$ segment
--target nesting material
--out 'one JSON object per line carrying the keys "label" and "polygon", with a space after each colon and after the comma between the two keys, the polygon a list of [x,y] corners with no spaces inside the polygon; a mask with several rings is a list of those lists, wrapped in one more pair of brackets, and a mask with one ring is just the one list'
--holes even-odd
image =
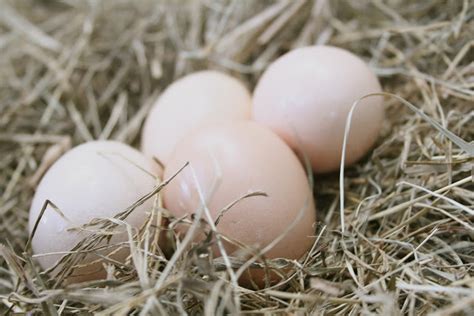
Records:
{"label": "nesting material", "polygon": [[[473,314],[474,210],[473,160],[474,112],[472,37],[474,33],[474,4],[469,1],[394,1],[224,1],[25,1],[1,1],[0,6],[0,312],[51,314],[92,313],[208,314],[237,313],[244,311],[277,313],[350,314]],[[252,89],[268,64],[291,49],[316,44],[339,46],[361,57],[378,76],[384,91],[394,96],[385,96],[386,118],[380,137],[372,151],[342,174],[316,176],[314,190],[319,212],[314,242],[309,253],[298,260],[273,259],[247,262],[231,256],[216,258],[208,255],[213,243],[184,244],[175,239],[169,247],[176,251],[165,253],[157,246],[162,235],[174,235],[162,222],[163,217],[174,228],[182,219],[173,218],[162,208],[160,193],[169,178],[122,211],[130,213],[149,200],[155,203],[144,224],[131,232],[125,244],[131,255],[122,263],[104,260],[107,279],[71,285],[40,270],[28,244],[28,214],[38,176],[58,155],[50,153],[65,150],[69,137],[73,146],[94,139],[120,140],[138,148],[143,121],[155,100],[171,82],[191,72],[210,69],[226,72],[242,80]],[[280,284],[258,291],[239,288],[229,273],[243,266],[269,268],[287,275]],[[97,242],[100,235],[91,235],[68,256],[70,262]],[[95,222],[95,229],[110,231],[122,228],[114,221]],[[413,111],[404,100],[422,112]],[[64,263],[65,271],[74,267]]]}

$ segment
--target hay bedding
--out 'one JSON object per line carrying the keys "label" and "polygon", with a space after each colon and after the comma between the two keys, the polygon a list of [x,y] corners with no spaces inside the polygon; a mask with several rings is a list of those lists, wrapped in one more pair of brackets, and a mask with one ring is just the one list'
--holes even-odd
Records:
{"label": "hay bedding", "polygon": [[[0,220],[0,311],[10,313],[67,314],[102,313],[163,314],[167,313],[212,314],[248,312],[336,314],[441,315],[474,313],[474,202],[472,174],[472,141],[474,134],[474,66],[473,61],[474,7],[471,1],[380,1],[213,1],[0,1]],[[50,280],[32,268],[31,254],[23,252],[28,239],[27,216],[35,184],[52,161],[71,146],[93,139],[114,139],[137,145],[141,124],[153,100],[174,79],[194,70],[210,68],[224,70],[243,79],[252,87],[267,64],[289,49],[316,43],[327,43],[347,48],[365,58],[381,79],[385,90],[409,101],[428,115],[428,121],[392,97],[386,97],[387,121],[377,146],[363,161],[346,170],[342,187],[344,196],[344,234],[341,229],[338,174],[319,176],[315,178],[315,194],[319,209],[315,243],[309,255],[298,262],[279,260],[267,263],[276,267],[291,265],[298,270],[281,286],[258,291],[233,288],[231,283],[219,281],[227,275],[222,260],[210,261],[203,246],[182,251],[169,262],[156,248],[158,213],[167,216],[165,211],[153,212],[148,223],[131,243],[133,256],[125,265],[108,265],[109,280],[67,286],[58,279]],[[446,129],[464,139],[466,152],[446,137]],[[111,226],[110,222],[101,224],[104,230]],[[439,122],[441,132],[432,125]]]}

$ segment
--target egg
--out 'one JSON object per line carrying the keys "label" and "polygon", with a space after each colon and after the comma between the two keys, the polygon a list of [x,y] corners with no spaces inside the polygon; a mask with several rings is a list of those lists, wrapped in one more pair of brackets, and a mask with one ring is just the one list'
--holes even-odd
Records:
{"label": "egg", "polygon": [[[381,92],[381,87],[376,76],[360,58],[344,49],[328,46],[313,46],[293,50],[279,58],[269,66],[260,79],[254,91],[252,114],[254,120],[270,128],[286,141],[292,148],[308,157],[315,172],[322,173],[337,170],[340,165],[346,119],[353,103],[360,98],[368,94]],[[383,97],[379,96],[372,96],[361,101],[353,114],[347,146],[345,164],[349,165],[363,157],[376,141],[384,119]]]}
{"label": "egg", "polygon": [[[38,224],[32,243],[33,252],[39,263],[44,269],[49,269],[91,232],[76,229],[96,218],[110,218],[125,210],[140,198],[153,190],[162,172],[153,161],[131,147],[115,141],[94,141],[77,146],[62,156],[46,173],[39,184],[33,199],[29,215],[29,227],[30,235],[46,200],[51,201],[58,208],[62,215],[50,205],[46,209]],[[86,266],[75,269],[67,282],[78,282],[103,278],[105,273],[99,254],[104,255],[117,248],[116,244],[128,241],[125,227],[121,226],[118,233],[110,241],[102,246],[111,245],[110,250],[88,255],[80,264]],[[137,208],[124,220],[133,227],[138,228],[143,224],[153,207],[153,197]],[[128,251],[120,251],[112,257],[120,262],[128,255]],[[93,260],[98,262],[89,265]]]}
{"label": "egg", "polygon": [[162,94],[152,108],[145,122],[142,134],[142,151],[148,156],[156,157],[165,164],[169,161],[169,157],[178,141],[193,129],[205,124],[213,122],[249,119],[252,101],[250,93],[240,81],[224,73],[213,71],[201,71],[186,76],[171,84]]}
{"label": "egg", "polygon": [[[312,193],[305,171],[291,149],[273,132],[251,121],[241,121],[228,123],[217,123],[195,130],[179,142],[165,169],[165,177],[170,177],[187,162],[190,162],[177,177],[164,188],[163,197],[165,207],[176,217],[186,216],[191,220],[191,215],[197,213],[203,197],[213,220],[222,215],[217,225],[217,230],[226,237],[257,249],[263,249],[289,229],[286,235],[264,255],[268,258],[281,258],[298,259],[309,249],[313,242],[313,226],[316,216]],[[220,212],[227,206],[250,192],[263,192],[268,196],[254,196],[243,199],[223,214]],[[229,255],[237,255],[240,249],[233,244],[226,243],[225,248]],[[262,286],[264,273],[253,273],[255,283]],[[189,226],[179,225],[177,230],[184,235]],[[221,256],[216,244],[213,248],[214,255]],[[203,214],[202,219],[207,219]]]}

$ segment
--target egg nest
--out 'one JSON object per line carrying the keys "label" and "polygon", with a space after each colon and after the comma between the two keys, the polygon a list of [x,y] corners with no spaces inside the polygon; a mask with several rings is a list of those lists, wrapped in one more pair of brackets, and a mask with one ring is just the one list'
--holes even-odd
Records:
{"label": "egg nest", "polygon": [[[67,314],[199,314],[250,313],[423,315],[474,314],[474,184],[473,180],[474,130],[474,3],[470,1],[365,1],[249,1],[22,1],[0,2],[0,313]],[[45,170],[69,147],[97,138],[119,140],[137,147],[143,121],[152,103],[173,80],[191,72],[204,69],[222,70],[244,80],[251,89],[269,63],[290,49],[314,44],[329,44],[345,48],[364,58],[379,77],[386,93],[387,120],[376,146],[363,160],[339,173],[314,176],[314,192],[318,210],[314,246],[300,261],[280,259],[266,261],[267,265],[282,271],[294,270],[282,284],[256,291],[242,288],[229,281],[228,266],[238,267],[245,263],[233,258],[212,258],[206,242],[177,250],[171,258],[164,255],[157,246],[160,231],[168,229],[157,224],[159,216],[173,218],[160,206],[159,189],[145,197],[155,199],[158,207],[151,213],[146,225],[123,247],[130,247],[132,254],[124,264],[107,261],[108,279],[69,285],[61,277],[51,278],[34,263],[28,241],[28,213],[35,187]],[[74,267],[74,258],[102,236],[98,233],[79,245],[63,263],[63,276]],[[117,224],[100,221],[94,225],[101,230],[113,230]],[[406,102],[423,111],[424,115],[407,106]]]}

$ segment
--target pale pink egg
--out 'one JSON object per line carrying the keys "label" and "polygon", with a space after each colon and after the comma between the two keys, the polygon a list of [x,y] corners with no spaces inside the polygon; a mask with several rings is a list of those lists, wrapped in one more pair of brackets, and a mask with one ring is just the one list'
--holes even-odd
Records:
{"label": "pale pink egg", "polygon": [[[268,67],[260,79],[254,91],[253,104],[253,119],[259,123],[269,127],[287,142],[294,149],[308,156],[315,172],[327,172],[337,170],[340,165],[344,131],[347,116],[353,103],[360,98],[368,94],[381,92],[381,87],[375,75],[359,57],[343,49],[329,46],[313,46],[293,50],[278,59]],[[353,115],[346,152],[346,165],[352,164],[364,156],[376,141],[383,123],[384,116],[383,99],[380,95],[362,100]]]}
{"label": "pale pink egg", "polygon": [[[177,217],[186,216],[190,219],[193,213],[197,213],[202,203],[200,191],[214,221],[224,208],[249,192],[265,192],[268,196],[256,196],[247,198],[239,202],[223,214],[217,226],[218,231],[231,239],[260,250],[266,247],[283,235],[283,238],[264,254],[268,258],[279,258],[298,259],[309,249],[313,242],[313,233],[316,216],[312,193],[305,171],[291,149],[271,131],[251,121],[216,123],[199,129],[191,133],[179,142],[165,169],[165,177],[169,177],[187,162],[190,164],[164,189],[163,195],[165,207]],[[238,255],[240,248],[227,242],[226,247],[229,255]],[[257,284],[263,285],[263,274],[251,272]],[[214,246],[214,255],[221,255],[218,248]],[[177,228],[182,233],[186,232],[187,226]]]}

